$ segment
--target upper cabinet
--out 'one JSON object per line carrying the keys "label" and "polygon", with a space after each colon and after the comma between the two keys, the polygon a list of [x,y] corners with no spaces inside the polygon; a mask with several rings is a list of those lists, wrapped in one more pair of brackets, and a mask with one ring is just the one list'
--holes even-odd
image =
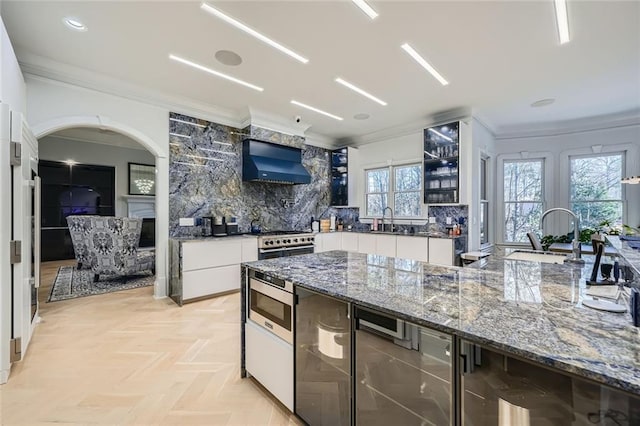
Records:
{"label": "upper cabinet", "polygon": [[346,147],[331,151],[331,166],[330,170],[331,176],[331,205],[337,207],[352,207],[357,205],[355,192],[356,186],[356,174],[358,154],[357,148]]}
{"label": "upper cabinet", "polygon": [[424,204],[459,203],[459,133],[460,123],[457,121],[437,126],[429,127],[424,130]]}

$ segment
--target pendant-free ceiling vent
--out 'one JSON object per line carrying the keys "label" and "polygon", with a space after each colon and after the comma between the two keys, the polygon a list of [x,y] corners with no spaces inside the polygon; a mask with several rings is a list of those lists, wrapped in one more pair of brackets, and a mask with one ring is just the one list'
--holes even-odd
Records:
{"label": "pendant-free ceiling vent", "polygon": [[252,181],[285,184],[307,184],[311,182],[311,177],[309,173],[302,164],[302,154],[301,149],[271,143],[254,139],[244,139],[243,144],[243,181]]}

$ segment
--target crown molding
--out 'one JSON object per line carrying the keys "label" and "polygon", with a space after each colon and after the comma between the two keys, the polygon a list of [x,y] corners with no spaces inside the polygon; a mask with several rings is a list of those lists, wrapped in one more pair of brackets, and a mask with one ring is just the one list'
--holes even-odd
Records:
{"label": "crown molding", "polygon": [[611,114],[581,118],[577,119],[543,123],[537,124],[525,124],[500,127],[495,134],[496,141],[511,139],[516,139],[542,137],[556,136],[577,133],[640,125],[640,108],[629,110]]}
{"label": "crown molding", "polygon": [[467,121],[471,119],[472,113],[471,108],[465,107],[461,107],[432,114],[419,119],[396,126],[387,128],[361,136],[338,139],[338,145],[355,146],[359,146],[408,135],[421,131],[427,127],[456,120]]}
{"label": "crown molding", "polygon": [[18,62],[25,76],[51,80],[107,94],[112,95],[166,109],[172,112],[193,116],[228,126],[239,128],[241,121],[236,111],[206,104],[149,89],[114,78],[78,67],[65,64],[37,55],[17,49]]}

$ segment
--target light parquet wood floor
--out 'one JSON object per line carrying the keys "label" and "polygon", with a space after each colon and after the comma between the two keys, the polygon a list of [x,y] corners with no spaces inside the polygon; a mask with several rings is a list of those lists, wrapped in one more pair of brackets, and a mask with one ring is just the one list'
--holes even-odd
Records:
{"label": "light parquet wood floor", "polygon": [[240,331],[239,310],[240,297],[238,293],[177,307],[170,299],[154,300],[150,287],[50,303],[46,303],[58,266],[74,262],[65,261],[43,263],[40,312],[42,321],[37,327],[26,357],[14,366],[8,383],[0,387],[0,422],[4,425],[74,424],[153,425],[275,425],[300,424],[298,420],[251,379],[241,379],[239,373]]}

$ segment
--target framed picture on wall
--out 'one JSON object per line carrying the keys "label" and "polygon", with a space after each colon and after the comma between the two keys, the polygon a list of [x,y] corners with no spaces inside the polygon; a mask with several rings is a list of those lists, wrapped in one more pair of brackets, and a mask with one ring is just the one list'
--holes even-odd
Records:
{"label": "framed picture on wall", "polygon": [[155,196],[155,165],[151,165],[135,163],[128,163],[128,171],[129,195],[140,195]]}

